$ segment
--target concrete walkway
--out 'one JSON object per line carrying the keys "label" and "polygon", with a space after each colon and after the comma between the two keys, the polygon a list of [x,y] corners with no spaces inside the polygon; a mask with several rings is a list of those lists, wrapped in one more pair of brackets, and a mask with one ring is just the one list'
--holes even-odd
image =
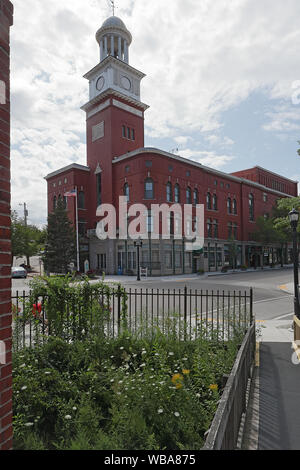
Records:
{"label": "concrete walkway", "polygon": [[[300,363],[292,345],[294,337],[291,320],[276,320],[257,323],[257,345],[256,366],[254,370],[252,385],[246,419],[243,449],[248,450],[300,450]],[[286,292],[292,293],[292,284],[285,287]]]}

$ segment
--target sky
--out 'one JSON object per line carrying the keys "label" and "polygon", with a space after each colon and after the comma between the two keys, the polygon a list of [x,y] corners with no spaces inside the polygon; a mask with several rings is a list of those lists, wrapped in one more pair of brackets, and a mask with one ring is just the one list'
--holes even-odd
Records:
{"label": "sky", "polygon": [[[300,137],[300,30],[299,26],[300,0],[122,0],[117,0],[115,15],[122,19],[133,36],[130,52],[130,65],[145,73],[141,90],[141,100],[150,106],[145,115],[145,146],[159,148],[225,172],[232,172],[258,165],[295,180],[300,180],[300,159],[297,154]],[[51,172],[72,163],[86,164],[85,114],[80,107],[88,101],[88,82],[82,76],[100,62],[99,48],[94,35],[108,16],[112,14],[108,0],[13,0],[15,10],[14,25],[11,31],[12,177],[12,208],[22,216],[22,206],[25,201],[29,212],[29,222],[41,226],[47,223],[47,186],[44,177]]]}

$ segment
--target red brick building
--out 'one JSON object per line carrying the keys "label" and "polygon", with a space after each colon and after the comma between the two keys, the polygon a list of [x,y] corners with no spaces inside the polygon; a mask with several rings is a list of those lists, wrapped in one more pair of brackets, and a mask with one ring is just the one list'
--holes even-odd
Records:
{"label": "red brick building", "polygon": [[[129,204],[142,203],[150,210],[152,204],[205,204],[205,244],[203,252],[186,252],[184,240],[152,240],[150,235],[143,243],[141,264],[153,275],[190,273],[200,269],[209,270],[218,270],[231,262],[232,243],[235,247],[235,265],[261,265],[281,261],[282,251],[280,246],[264,247],[254,242],[252,234],[256,231],[256,219],[260,216],[269,217],[277,198],[298,196],[297,183],[259,167],[231,174],[224,173],[204,166],[191,160],[157,149],[144,147],[144,114],[148,107],[140,98],[140,85],[144,74],[129,65],[129,47],[133,38],[124,24],[117,16],[106,20],[95,36],[100,46],[100,63],[84,76],[89,81],[90,99],[82,108],[86,113],[87,151],[87,166],[73,164],[47,175],[48,191],[48,212],[52,211],[59,197],[63,198],[66,192],[76,187],[78,192],[78,208],[81,268],[85,259],[89,259],[91,268],[112,274],[118,271],[133,273],[137,270],[136,250],[132,241],[117,240],[101,241],[96,237],[97,216],[96,211],[100,204],[111,203],[117,208],[120,196],[126,195]],[[75,221],[74,198],[66,200],[71,220]],[[149,212],[149,234],[152,229],[151,213]]]}
{"label": "red brick building", "polygon": [[9,0],[0,0],[0,450],[8,450],[12,448],[12,335],[11,324],[12,320],[11,311],[11,251],[10,228],[10,127],[10,27],[13,22],[13,6]]}

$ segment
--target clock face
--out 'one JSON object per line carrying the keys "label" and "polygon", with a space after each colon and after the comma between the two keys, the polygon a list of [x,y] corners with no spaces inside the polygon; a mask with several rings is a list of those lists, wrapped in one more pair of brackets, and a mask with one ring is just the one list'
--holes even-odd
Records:
{"label": "clock face", "polygon": [[131,82],[129,78],[125,76],[122,76],[121,79],[121,84],[123,88],[129,91],[131,88]]}
{"label": "clock face", "polygon": [[96,83],[96,87],[98,91],[101,91],[103,89],[105,82],[105,80],[103,76],[100,76],[97,81]]}

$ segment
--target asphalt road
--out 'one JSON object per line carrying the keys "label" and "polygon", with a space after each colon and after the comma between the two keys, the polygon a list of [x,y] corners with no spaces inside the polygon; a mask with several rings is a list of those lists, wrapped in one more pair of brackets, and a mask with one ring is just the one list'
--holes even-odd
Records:
{"label": "asphalt road", "polygon": [[[279,286],[292,282],[293,278],[293,270],[290,268],[279,270],[269,270],[222,275],[217,276],[189,277],[182,278],[180,277],[171,279],[165,278],[159,278],[152,280],[142,280],[140,283],[134,280],[123,280],[120,276],[120,281],[125,287],[133,289],[137,288],[150,289],[184,289],[185,286],[192,290],[197,289],[231,292],[248,291],[252,286],[254,297],[254,311],[257,320],[288,320],[293,318],[293,296],[283,291]],[[13,296],[18,291],[19,295],[29,290],[29,280],[13,279]]]}

